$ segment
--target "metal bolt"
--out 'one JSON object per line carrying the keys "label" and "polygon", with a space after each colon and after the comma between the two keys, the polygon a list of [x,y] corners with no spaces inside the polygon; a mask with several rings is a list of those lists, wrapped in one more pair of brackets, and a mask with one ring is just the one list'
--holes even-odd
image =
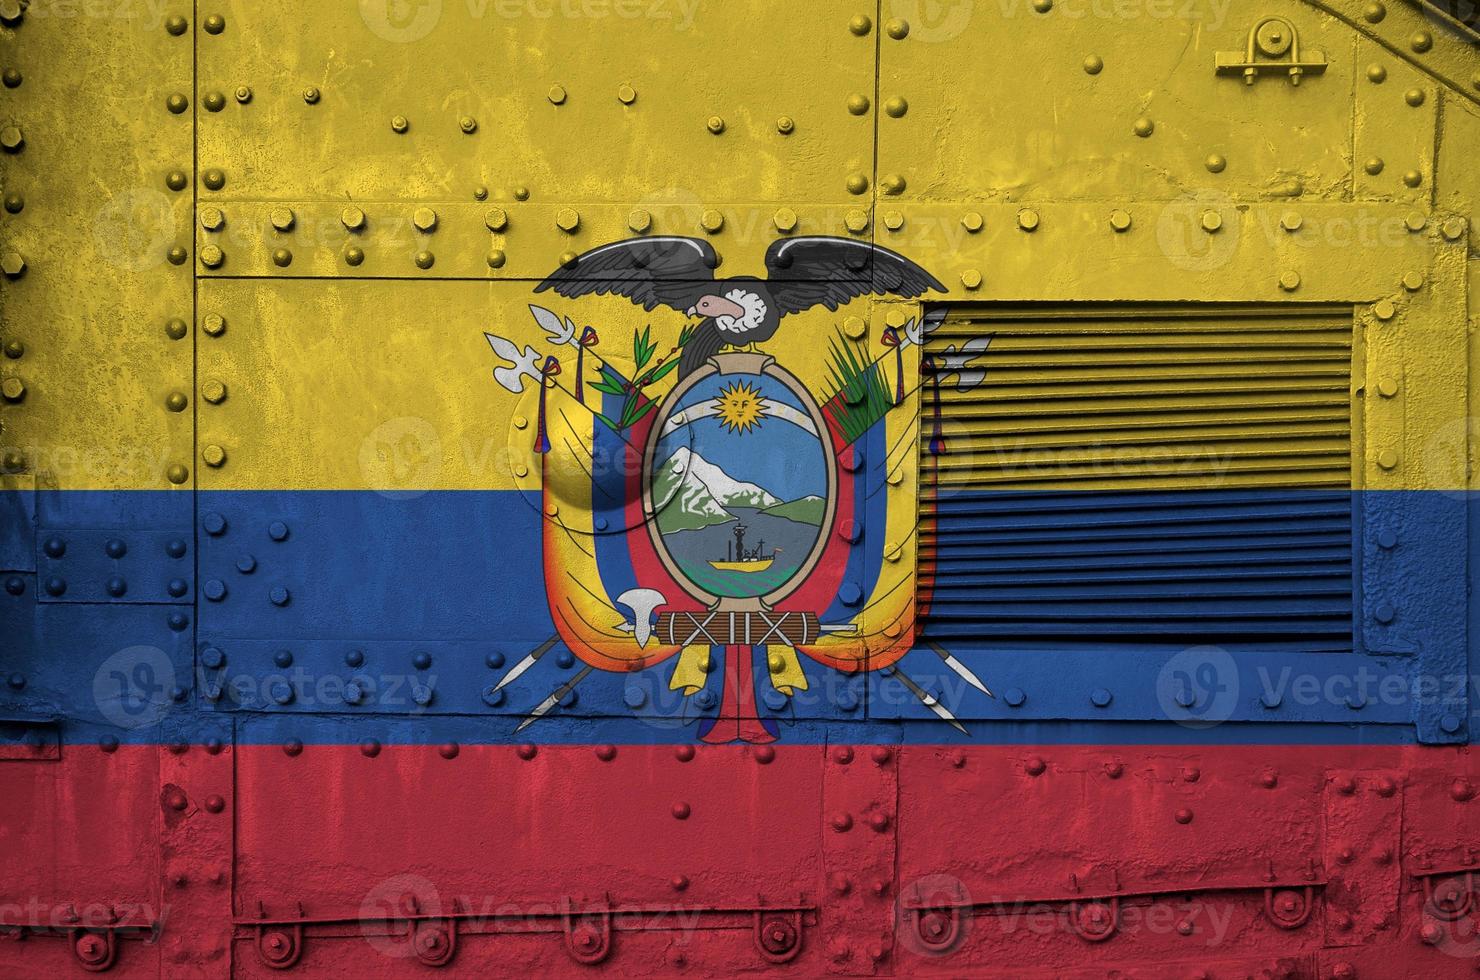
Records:
{"label": "metal bolt", "polygon": [[1032,232],[1039,226],[1039,216],[1035,209],[1025,208],[1018,211],[1018,223],[1021,230]]}
{"label": "metal bolt", "polygon": [[302,96],[306,104],[313,105],[318,103],[321,98],[321,93],[318,88],[310,86],[303,90]]}
{"label": "metal bolt", "polygon": [[1125,232],[1132,226],[1132,219],[1130,214],[1124,210],[1118,208],[1111,211],[1109,222],[1113,230],[1117,232]]}
{"label": "metal bolt", "polygon": [[1287,211],[1281,217],[1280,222],[1282,229],[1292,233],[1300,229],[1303,223],[1301,215],[1297,212],[1291,211]]}
{"label": "metal bolt", "polygon": [[643,209],[635,209],[629,213],[628,220],[628,225],[629,229],[638,234],[644,233],[650,229],[652,222],[651,216],[649,212]]}
{"label": "metal bolt", "polygon": [[1427,220],[1426,215],[1418,211],[1412,211],[1405,218],[1405,226],[1412,232],[1419,232],[1426,226]]}
{"label": "metal bolt", "polygon": [[201,390],[202,397],[211,404],[220,404],[225,398],[227,393],[225,384],[218,380],[208,380],[202,385]]}
{"label": "metal bolt", "polygon": [[347,230],[358,231],[364,228],[366,220],[365,214],[361,208],[354,206],[347,206],[341,212],[341,222]]}
{"label": "metal bolt", "polygon": [[1209,233],[1215,233],[1220,230],[1223,224],[1223,220],[1221,214],[1215,210],[1207,210],[1202,213],[1200,223],[1202,228]]}
{"label": "metal bolt", "polygon": [[413,224],[420,231],[424,233],[430,233],[434,231],[437,225],[438,218],[436,213],[432,208],[423,206],[416,209],[413,214]]}
{"label": "metal bolt", "polygon": [[235,91],[234,96],[236,100],[239,104],[246,104],[250,102],[253,94],[252,89],[248,86],[243,85],[238,87]]}
{"label": "metal bolt", "polygon": [[1281,289],[1288,292],[1296,290],[1301,285],[1301,278],[1299,274],[1292,270],[1287,270],[1282,272],[1279,278],[1279,285]]}
{"label": "metal bolt", "polygon": [[567,233],[573,233],[579,228],[580,218],[578,212],[571,208],[566,207],[559,210],[556,216],[556,224],[558,228]]}
{"label": "metal bolt", "polygon": [[701,225],[706,232],[713,234],[720,232],[723,228],[724,224],[724,216],[718,211],[713,209],[709,209],[704,211],[701,217]]}
{"label": "metal bolt", "polygon": [[1398,465],[1399,457],[1395,450],[1382,450],[1378,455],[1377,460],[1380,467],[1386,470],[1394,469]]}
{"label": "metal bolt", "polygon": [[24,258],[17,252],[13,250],[7,250],[0,254],[0,269],[7,277],[16,278],[24,274],[27,267]]}
{"label": "metal bolt", "polygon": [[291,208],[285,207],[274,207],[270,213],[270,222],[275,229],[280,232],[286,232],[292,229],[295,223],[295,215]]}
{"label": "metal bolt", "polygon": [[566,101],[567,93],[563,86],[556,84],[550,87],[547,93],[547,97],[550,102],[557,106],[561,105]]}
{"label": "metal bolt", "polygon": [[1450,218],[1444,222],[1441,231],[1444,238],[1449,241],[1457,241],[1464,235],[1466,227],[1466,223],[1464,219],[1460,218]]}
{"label": "metal bolt", "polygon": [[618,100],[625,105],[630,105],[634,103],[637,97],[637,91],[629,84],[623,84],[619,86],[617,94]]}
{"label": "metal bolt", "polygon": [[979,289],[982,284],[982,274],[976,269],[972,268],[963,271],[960,277],[963,287],[973,291]]}
{"label": "metal bolt", "polygon": [[459,118],[459,129],[465,134],[471,135],[477,131],[478,124],[475,118],[468,115],[464,115]]}
{"label": "metal bolt", "polygon": [[777,210],[774,215],[774,222],[777,229],[783,232],[791,232],[796,228],[798,219],[794,210],[784,207]]}
{"label": "metal bolt", "polygon": [[9,377],[0,382],[0,393],[7,402],[19,402],[25,397],[26,389],[22,379],[15,377]]}
{"label": "metal bolt", "polygon": [[220,445],[214,444],[207,444],[202,451],[202,457],[208,466],[215,468],[222,466],[226,460],[226,451]]}
{"label": "metal bolt", "polygon": [[206,231],[217,231],[222,227],[225,221],[225,216],[219,208],[209,207],[202,209],[200,213],[200,224]]}
{"label": "metal bolt", "polygon": [[789,116],[784,115],[777,118],[777,129],[780,134],[785,135],[791,134],[795,128],[795,121]]}
{"label": "metal bolt", "polygon": [[706,122],[706,126],[712,134],[717,135],[723,133],[726,127],[724,119],[717,115],[711,115]]}

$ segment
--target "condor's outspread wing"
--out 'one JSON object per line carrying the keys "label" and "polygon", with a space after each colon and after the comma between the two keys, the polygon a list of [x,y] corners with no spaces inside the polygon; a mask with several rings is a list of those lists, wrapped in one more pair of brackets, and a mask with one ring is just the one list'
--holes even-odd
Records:
{"label": "condor's outspread wing", "polygon": [[806,236],[776,240],[767,251],[768,284],[782,314],[791,314],[822,304],[831,311],[859,296],[881,294],[915,298],[930,290],[945,292],[945,287],[923,268],[899,254],[869,242],[826,236]]}
{"label": "condor's outspread wing", "polygon": [[535,292],[553,290],[563,296],[572,298],[590,294],[617,294],[626,296],[649,311],[660,304],[683,312],[712,284],[718,260],[713,248],[704,240],[675,236],[655,236],[618,241],[585,252],[553,273],[537,286]]}

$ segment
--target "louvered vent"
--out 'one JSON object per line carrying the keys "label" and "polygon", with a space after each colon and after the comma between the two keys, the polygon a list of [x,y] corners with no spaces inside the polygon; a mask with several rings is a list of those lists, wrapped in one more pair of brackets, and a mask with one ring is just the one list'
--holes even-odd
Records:
{"label": "louvered vent", "polygon": [[[1352,649],[1351,311],[1331,308],[1128,308],[1081,305],[1067,308],[1000,308],[951,315],[930,336],[922,363],[922,505],[919,585],[928,602],[924,636],[994,646],[1079,647],[1118,643],[1296,650]],[[958,352],[988,335],[988,349],[963,365]],[[930,451],[937,432],[945,452]],[[971,370],[986,372],[974,387]]]}

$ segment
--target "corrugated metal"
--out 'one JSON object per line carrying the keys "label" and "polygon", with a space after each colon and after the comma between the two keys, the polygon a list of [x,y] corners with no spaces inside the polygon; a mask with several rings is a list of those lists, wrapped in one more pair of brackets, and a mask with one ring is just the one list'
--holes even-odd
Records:
{"label": "corrugated metal", "polygon": [[[994,644],[1209,643],[1248,648],[1350,650],[1352,645],[1351,312],[1339,309],[1269,310],[1261,308],[1149,309],[1080,307],[969,312],[946,320],[927,342],[923,471],[937,484],[921,534],[921,587],[932,595],[925,635]],[[986,382],[963,392],[947,372],[951,350],[989,333],[990,349],[970,366],[986,370]],[[928,448],[937,400],[947,452],[933,457]]]}

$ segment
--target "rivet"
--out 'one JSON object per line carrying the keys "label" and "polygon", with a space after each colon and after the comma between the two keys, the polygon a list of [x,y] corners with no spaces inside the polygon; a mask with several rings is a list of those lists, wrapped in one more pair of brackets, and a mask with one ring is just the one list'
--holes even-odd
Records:
{"label": "rivet", "polygon": [[1380,467],[1386,470],[1394,469],[1398,465],[1399,459],[1398,454],[1393,450],[1382,450],[1377,457],[1377,461]]}
{"label": "rivet", "polygon": [[706,120],[706,125],[709,131],[713,134],[718,135],[724,132],[726,125],[724,119],[717,115],[712,115]]}
{"label": "rivet", "polygon": [[1378,381],[1377,387],[1378,393],[1385,398],[1390,398],[1395,396],[1399,390],[1399,385],[1393,378],[1383,378]]}
{"label": "rivet", "polygon": [[713,209],[709,209],[704,211],[701,217],[701,225],[704,230],[712,234],[721,231],[724,225],[724,216],[718,211]]}
{"label": "rivet", "polygon": [[969,290],[976,290],[982,285],[982,277],[980,272],[975,269],[967,269],[961,273],[961,281],[963,286]]}
{"label": "rivet", "polygon": [[1085,73],[1092,76],[1097,75],[1103,70],[1104,66],[1103,59],[1099,56],[1093,54],[1086,57],[1082,62],[1082,66]]}
{"label": "rivet", "polygon": [[845,225],[850,232],[857,233],[861,233],[868,228],[869,220],[868,213],[860,209],[849,209],[845,214]]}
{"label": "rivet", "polygon": [[1133,124],[1133,131],[1136,136],[1143,138],[1149,137],[1154,131],[1154,122],[1148,118],[1143,116],[1138,118]]}
{"label": "rivet", "polygon": [[1031,776],[1041,776],[1046,770],[1046,762],[1041,757],[1033,756],[1026,759],[1024,767],[1026,772]]}
{"label": "rivet", "polygon": [[243,85],[238,87],[235,91],[234,96],[236,100],[239,104],[246,104],[250,102],[253,94],[252,89],[248,86]]}
{"label": "rivet", "polygon": [[[1398,542],[1398,537],[1392,530],[1382,530],[1377,537],[1377,542],[1379,546],[1385,550],[1389,550],[1396,546]],[[1398,386],[1393,385],[1395,394]]]}
{"label": "rivet", "polygon": [[1202,213],[1200,221],[1201,226],[1207,233],[1214,233],[1220,230],[1223,224],[1222,214],[1215,210],[1207,210]]}
{"label": "rivet", "polygon": [[674,804],[671,809],[672,815],[676,820],[686,820],[691,814],[691,807],[685,802],[680,801]]}
{"label": "rivet", "polygon": [[[182,393],[177,391],[168,395],[165,403],[168,410],[172,412],[182,412],[188,405],[188,398]],[[11,380],[17,379],[6,379],[6,385]]]}
{"label": "rivet", "polygon": [[1440,720],[1440,726],[1443,731],[1450,734],[1457,734],[1461,729],[1463,724],[1460,718],[1453,714],[1444,714]]}
{"label": "rivet", "polygon": [[573,267],[577,264],[578,256],[574,251],[566,250],[561,253],[558,259],[559,265],[563,267]]}
{"label": "rivet", "polygon": [[896,174],[890,174],[881,179],[880,184],[885,193],[891,195],[897,195],[903,192],[906,187],[906,180],[902,175]]}
{"label": "rivet", "polygon": [[202,182],[207,189],[214,191],[218,191],[223,188],[226,181],[225,173],[217,168],[208,168],[202,175]]}
{"label": "rivet", "polygon": [[1413,271],[1404,274],[1401,281],[1405,289],[1410,292],[1415,292],[1422,288],[1425,279],[1421,273]]}
{"label": "rivet", "polygon": [[523,760],[528,761],[534,759],[537,754],[538,750],[535,745],[526,743],[518,746],[515,753]]}
{"label": "rivet", "polygon": [[867,177],[860,173],[854,173],[849,176],[846,181],[846,188],[850,194],[860,195],[866,192],[869,186],[869,181]]}
{"label": "rivet", "polygon": [[366,220],[365,212],[357,206],[347,206],[341,210],[341,222],[346,229],[352,231],[358,231],[364,228]]}
{"label": "rivet", "polygon": [[558,106],[563,104],[567,98],[567,93],[563,86],[554,83],[549,89],[547,93],[547,99],[554,105]]}
{"label": "rivet", "polygon": [[1371,23],[1378,23],[1386,16],[1386,9],[1383,3],[1379,2],[1373,2],[1367,4],[1363,12],[1364,19]]}
{"label": "rivet", "polygon": [[431,207],[417,207],[413,213],[413,224],[420,232],[429,233],[434,231],[437,225],[437,214]]}
{"label": "rivet", "polygon": [[24,353],[24,346],[21,341],[14,339],[7,341],[4,348],[4,352],[7,357],[13,359],[18,359],[22,357]]}
{"label": "rivet", "polygon": [[435,259],[433,253],[428,250],[422,250],[417,252],[414,258],[414,262],[417,267],[423,270],[429,269],[434,265]]}
{"label": "rivet", "polygon": [[784,115],[779,117],[776,124],[778,132],[783,135],[789,135],[795,130],[795,122],[792,117]]}
{"label": "rivet", "polygon": [[1209,155],[1205,161],[1205,166],[1208,171],[1214,173],[1221,173],[1226,169],[1227,163],[1226,158],[1220,154],[1215,153]]}
{"label": "rivet", "polygon": [[1015,708],[1020,707],[1026,702],[1026,693],[1021,689],[1014,687],[1004,690],[1004,700],[1009,706]]}
{"label": "rivet", "polygon": [[1274,789],[1278,784],[1278,775],[1273,769],[1265,769],[1261,775],[1260,780],[1260,784],[1267,789]]}
{"label": "rivet", "polygon": [[1374,316],[1381,321],[1389,321],[1395,316],[1396,310],[1395,306],[1390,300],[1379,300],[1373,307]]}
{"label": "rivet", "polygon": [[24,144],[24,136],[22,131],[18,126],[10,125],[0,128],[0,144],[6,151],[15,152],[21,149]]}
{"label": "rivet", "polygon": [[687,889],[689,885],[689,879],[683,875],[675,875],[670,880],[670,887],[676,891],[683,891]]}
{"label": "rivet", "polygon": [[181,191],[188,185],[188,178],[183,171],[175,170],[169,172],[166,176],[165,181],[167,188],[173,191]]}
{"label": "rivet", "polygon": [[895,40],[901,40],[908,36],[910,28],[908,22],[903,19],[897,18],[887,21],[885,29],[889,37]]}
{"label": "rivet", "polygon": [[211,14],[204,20],[203,25],[206,32],[212,35],[218,35],[222,33],[225,27],[225,18],[218,14]]}
{"label": "rivet", "polygon": [[908,101],[904,98],[899,96],[895,96],[887,99],[884,107],[887,115],[893,118],[901,118],[908,112]]}
{"label": "rivet", "polygon": [[167,261],[174,265],[181,265],[187,260],[188,254],[185,248],[181,246],[175,246],[170,248],[166,254]]}
{"label": "rivet", "polygon": [[984,218],[978,211],[968,211],[963,216],[961,220],[962,226],[970,233],[974,234],[980,231],[984,226]]}
{"label": "rivet", "polygon": [[608,762],[613,760],[617,754],[617,750],[615,746],[610,744],[605,744],[598,746],[595,750],[595,754],[601,761]]}
{"label": "rivet", "polygon": [[318,103],[321,98],[321,94],[318,88],[310,86],[303,90],[302,96],[306,104],[313,105]]}
{"label": "rivet", "polygon": [[457,757],[460,751],[460,747],[458,743],[454,742],[449,742],[442,744],[439,748],[439,754],[445,759],[450,760]]}
{"label": "rivet", "polygon": [[504,251],[500,249],[491,249],[487,258],[487,263],[490,268],[497,269],[503,267],[506,261],[506,256]]}
{"label": "rivet", "polygon": [[1097,707],[1103,708],[1108,706],[1112,700],[1112,695],[1110,691],[1104,688],[1097,688],[1091,692],[1090,700],[1092,704]]}
{"label": "rivet", "polygon": [[1373,610],[1373,616],[1376,621],[1384,625],[1389,624],[1395,619],[1396,613],[1396,609],[1389,603],[1383,602],[1377,604]]}
{"label": "rivet", "polygon": [[391,121],[391,127],[393,131],[398,134],[405,134],[409,129],[409,119],[402,115],[394,115]]}
{"label": "rivet", "polygon": [[1382,84],[1386,79],[1387,75],[1387,71],[1385,67],[1377,63],[1373,63],[1368,66],[1366,73],[1369,82],[1376,84]]}
{"label": "rivet", "polygon": [[172,93],[167,97],[166,104],[169,111],[174,114],[184,113],[189,106],[189,100],[183,93]]}
{"label": "rivet", "polygon": [[1384,161],[1379,157],[1371,157],[1364,164],[1364,169],[1367,174],[1375,176],[1381,173],[1384,167]]}
{"label": "rivet", "polygon": [[12,214],[18,214],[24,209],[25,203],[22,195],[15,192],[11,192],[5,195],[3,204],[6,212]]}
{"label": "rivet", "polygon": [[287,606],[291,600],[291,595],[288,589],[279,586],[269,589],[269,600],[272,604],[280,607]]}
{"label": "rivet", "polygon": [[280,521],[272,521],[268,528],[268,535],[270,539],[276,542],[284,542],[289,536],[290,530],[284,522]]}
{"label": "rivet", "polygon": [[226,459],[226,452],[222,446],[215,444],[207,444],[202,451],[202,457],[208,466],[215,468],[222,466]]}
{"label": "rivet", "polygon": [[1410,170],[1405,172],[1402,178],[1404,185],[1410,188],[1418,188],[1422,183],[1422,174],[1416,170]]}
{"label": "rivet", "polygon": [[862,318],[850,315],[845,318],[843,325],[844,332],[851,339],[857,340],[861,339],[865,336],[867,331],[865,322]]}
{"label": "rivet", "polygon": [[848,25],[850,32],[856,36],[863,37],[870,33],[872,26],[872,21],[867,15],[859,14],[851,18]]}
{"label": "rivet", "polygon": [[1040,14],[1045,14],[1052,10],[1053,4],[1053,0],[1033,0],[1032,6],[1035,11]]}
{"label": "rivet", "polygon": [[363,249],[355,245],[349,245],[344,251],[343,256],[346,263],[351,266],[358,266],[364,261],[365,255]]}
{"label": "rivet", "polygon": [[469,115],[464,115],[459,118],[459,129],[465,134],[471,135],[476,132],[478,125],[476,119]]}
{"label": "rivet", "polygon": [[849,113],[855,115],[862,115],[868,112],[871,104],[869,98],[863,95],[855,93],[848,98],[846,106]]}
{"label": "rivet", "polygon": [[898,210],[892,210],[884,213],[884,223],[887,229],[893,232],[899,231],[903,226],[905,222],[904,216]]}
{"label": "rivet", "polygon": [[567,233],[573,233],[579,228],[580,220],[578,212],[571,208],[567,207],[559,210],[556,216],[556,224],[559,229]]}
{"label": "rivet", "polygon": [[1429,51],[1433,43],[1433,36],[1427,31],[1421,30],[1413,34],[1410,40],[1410,46],[1415,52],[1422,53]]}
{"label": "rivet", "polygon": [[168,337],[173,340],[179,340],[184,338],[188,329],[187,325],[184,320],[177,318],[173,318],[168,320],[165,326],[165,331]]}
{"label": "rivet", "polygon": [[203,106],[210,112],[219,112],[225,107],[225,98],[224,94],[218,91],[212,91],[205,94],[202,99]]}
{"label": "rivet", "polygon": [[832,828],[837,832],[844,833],[852,829],[853,823],[853,819],[851,815],[845,812],[838,812],[833,815],[830,821]]}
{"label": "rivet", "polygon": [[1039,226],[1039,216],[1035,209],[1028,208],[1024,208],[1018,211],[1018,223],[1021,230],[1032,232]]}
{"label": "rivet", "polygon": [[1174,817],[1177,823],[1185,825],[1193,821],[1193,812],[1187,808],[1180,808],[1175,812]]}
{"label": "rivet", "polygon": [[291,264],[293,256],[290,250],[284,247],[280,247],[272,251],[272,260],[275,265],[281,268],[285,268]]}
{"label": "rivet", "polygon": [[515,185],[512,189],[512,193],[515,199],[521,201],[525,201],[529,199],[530,195],[530,191],[526,186],[520,185]]}
{"label": "rivet", "polygon": [[1109,222],[1113,230],[1117,232],[1125,232],[1132,226],[1132,219],[1130,214],[1124,210],[1118,208],[1111,211]]}
{"label": "rivet", "polygon": [[185,17],[175,14],[166,19],[165,26],[168,33],[173,36],[179,36],[185,33],[188,28],[188,23]]}
{"label": "rivet", "polygon": [[792,209],[783,207],[777,210],[774,215],[774,220],[776,228],[783,232],[789,232],[794,230],[797,224],[797,215]]}
{"label": "rivet", "polygon": [[177,485],[183,484],[187,481],[189,474],[188,468],[180,464],[171,464],[166,471],[166,477],[170,483]]}
{"label": "rivet", "polygon": [[1301,278],[1297,271],[1291,270],[1286,270],[1280,274],[1279,281],[1279,285],[1282,290],[1289,292],[1298,289],[1301,283]]}

